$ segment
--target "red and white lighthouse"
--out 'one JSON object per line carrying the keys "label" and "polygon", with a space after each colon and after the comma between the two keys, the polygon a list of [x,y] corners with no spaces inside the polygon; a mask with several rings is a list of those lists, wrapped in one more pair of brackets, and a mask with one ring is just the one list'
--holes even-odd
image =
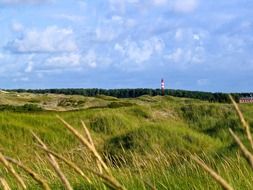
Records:
{"label": "red and white lighthouse", "polygon": [[163,77],[161,80],[161,86],[162,96],[166,95],[165,94],[165,83]]}

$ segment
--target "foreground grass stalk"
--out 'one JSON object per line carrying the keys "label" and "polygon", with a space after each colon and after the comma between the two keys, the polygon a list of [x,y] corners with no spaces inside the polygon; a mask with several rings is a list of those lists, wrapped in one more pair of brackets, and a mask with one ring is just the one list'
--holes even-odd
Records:
{"label": "foreground grass stalk", "polygon": [[201,160],[197,157],[192,155],[191,158],[193,160],[200,166],[208,173],[210,174],[217,183],[219,183],[224,190],[234,190],[232,186],[218,174],[211,168],[208,166]]}
{"label": "foreground grass stalk", "polygon": [[[95,150],[96,150],[95,146],[89,131],[84,122],[81,120],[82,125],[85,131],[85,132],[90,144],[92,145]],[[96,163],[101,174],[103,173],[103,170],[101,165],[98,159],[96,159]]]}
{"label": "foreground grass stalk", "polygon": [[239,108],[238,104],[236,103],[231,95],[229,95],[229,97],[235,108],[237,112],[241,122],[244,127],[246,131],[246,134],[251,146],[252,151],[253,149],[253,140],[251,134],[249,125],[246,121],[240,109]]}
{"label": "foreground grass stalk", "polygon": [[[86,167],[84,167],[85,169],[91,173],[96,175],[102,179],[103,179],[105,183],[114,189],[122,189],[120,185],[112,179],[109,177],[99,173],[93,170]],[[46,149],[42,147],[39,147],[43,150],[51,154],[57,158],[63,161],[71,167],[75,168],[74,167],[75,164],[65,158],[59,154],[55,152],[51,151],[53,150]],[[83,173],[81,170],[82,169],[77,169],[80,171]],[[80,175],[82,174],[78,172]],[[79,167],[77,166],[76,166],[77,168],[76,169]]]}
{"label": "foreground grass stalk", "polygon": [[46,181],[43,179],[36,173],[29,168],[24,165],[20,162],[14,159],[9,157],[5,157],[5,159],[21,168],[25,171],[36,181],[42,186],[44,190],[50,190],[50,188]]}
{"label": "foreground grass stalk", "polygon": [[11,189],[7,182],[4,178],[0,177],[0,183],[3,189],[4,190],[11,190]]}
{"label": "foreground grass stalk", "polygon": [[[50,163],[61,180],[64,186],[67,190],[73,190],[73,189],[68,180],[65,176],[63,172],[61,170],[58,163],[53,155],[48,153],[48,158],[50,159],[48,159]],[[46,149],[48,149],[46,145],[43,142],[36,134],[32,132],[32,134],[37,141],[38,141],[40,145]]]}
{"label": "foreground grass stalk", "polygon": [[91,184],[92,183],[91,181],[78,166],[73,162],[54,152],[51,150],[50,150],[38,145],[38,147],[44,151],[49,154],[53,154],[52,155],[66,163],[66,164],[72,168],[80,175]]}
{"label": "foreground grass stalk", "polygon": [[125,190],[125,187],[120,184],[117,180],[112,174],[111,172],[105,163],[102,158],[99,154],[94,146],[88,141],[75,129],[72,126],[59,116],[57,114],[57,118],[61,120],[64,125],[72,134],[78,138],[83,145],[87,147],[94,156],[100,163],[103,168],[108,176],[99,174],[101,175],[99,176],[107,176],[105,177],[118,187],[115,189],[124,190]]}
{"label": "foreground grass stalk", "polygon": [[100,162],[103,168],[106,172],[106,173],[110,174],[111,173],[109,169],[102,159],[101,157],[91,144],[76,130],[68,123],[59,116],[57,114],[57,118],[59,118],[68,130],[78,138],[82,144],[88,148],[99,162]]}
{"label": "foreground grass stalk", "polygon": [[242,152],[244,156],[250,165],[253,170],[253,156],[250,151],[246,148],[239,138],[232,130],[233,129],[229,129],[229,131],[240,148],[240,149]]}
{"label": "foreground grass stalk", "polygon": [[0,161],[3,165],[15,178],[16,179],[23,189],[27,189],[27,188],[23,180],[19,175],[14,169],[10,163],[5,159],[4,155],[0,152]]}
{"label": "foreground grass stalk", "polygon": [[153,185],[148,182],[143,180],[144,183],[152,190],[157,190],[157,188]]}

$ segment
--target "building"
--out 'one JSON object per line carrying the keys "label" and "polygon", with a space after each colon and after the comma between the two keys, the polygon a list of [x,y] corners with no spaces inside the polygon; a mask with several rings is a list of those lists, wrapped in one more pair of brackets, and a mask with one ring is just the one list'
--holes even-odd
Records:
{"label": "building", "polygon": [[162,96],[166,95],[165,94],[165,82],[163,78],[161,80],[161,86]]}
{"label": "building", "polygon": [[253,103],[253,97],[242,97],[239,99],[239,103]]}

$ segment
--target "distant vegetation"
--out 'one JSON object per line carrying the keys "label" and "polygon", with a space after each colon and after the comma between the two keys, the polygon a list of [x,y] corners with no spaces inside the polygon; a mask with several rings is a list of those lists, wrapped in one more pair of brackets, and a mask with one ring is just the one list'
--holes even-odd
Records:
{"label": "distant vegetation", "polygon": [[33,104],[26,104],[21,106],[7,105],[0,105],[0,111],[5,111],[20,112],[33,112],[42,111],[42,108],[37,105]]}
{"label": "distant vegetation", "polygon": [[[48,93],[58,94],[73,95],[80,95],[94,97],[92,96],[102,95],[111,96],[119,98],[133,98],[138,97],[143,95],[147,95],[154,96],[161,95],[161,90],[159,89],[140,88],[136,89],[101,89],[94,88],[90,89],[30,89],[24,90],[26,89],[21,89],[7,90],[10,91],[20,92],[37,93],[43,94]],[[214,93],[208,92],[194,91],[180,90],[166,89],[165,91],[165,95],[168,95],[176,97],[180,97],[191,98],[209,101],[209,102],[213,102],[228,103],[229,101],[228,97],[226,93]],[[234,93],[233,95],[236,101],[238,101],[239,97],[246,97],[250,95],[250,93]]]}

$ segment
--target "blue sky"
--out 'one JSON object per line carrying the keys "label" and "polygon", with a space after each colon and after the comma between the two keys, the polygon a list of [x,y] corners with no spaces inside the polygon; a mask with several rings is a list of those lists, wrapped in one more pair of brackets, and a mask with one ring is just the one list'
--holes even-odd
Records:
{"label": "blue sky", "polygon": [[222,0],[218,1],[210,0],[72,0],[0,0],[0,88],[90,88],[160,88],[160,78],[165,78],[166,88],[194,90],[232,92],[253,91],[253,0]]}

